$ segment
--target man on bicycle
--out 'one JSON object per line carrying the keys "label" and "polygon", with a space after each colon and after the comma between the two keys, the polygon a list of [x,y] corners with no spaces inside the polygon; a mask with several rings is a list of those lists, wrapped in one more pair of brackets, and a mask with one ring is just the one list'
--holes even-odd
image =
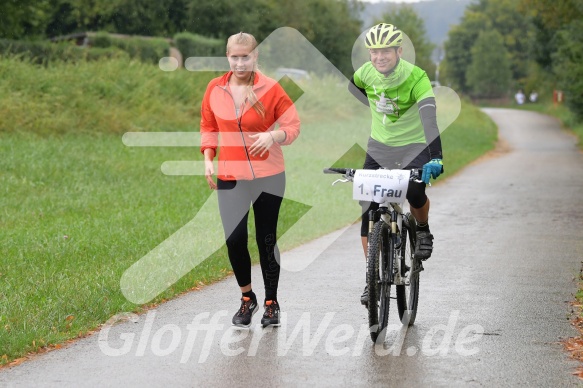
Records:
{"label": "man on bicycle", "polygon": [[[431,178],[435,179],[443,172],[442,151],[439,130],[437,126],[435,97],[428,77],[424,70],[402,59],[403,32],[391,24],[381,23],[369,29],[365,36],[365,47],[369,49],[370,59],[354,73],[349,86],[350,92],[371,109],[372,118],[371,133],[368,143],[364,169],[394,168],[405,169],[422,169],[422,182],[410,181],[407,194],[410,209],[417,222],[415,257],[426,261],[431,255],[433,247],[433,236],[429,231],[428,218],[430,202],[425,193],[425,188]],[[378,204],[373,202],[363,203],[363,212],[361,230],[362,245],[366,256],[368,239],[368,212],[378,208]],[[368,303],[368,291],[366,288],[360,300],[364,304]]]}

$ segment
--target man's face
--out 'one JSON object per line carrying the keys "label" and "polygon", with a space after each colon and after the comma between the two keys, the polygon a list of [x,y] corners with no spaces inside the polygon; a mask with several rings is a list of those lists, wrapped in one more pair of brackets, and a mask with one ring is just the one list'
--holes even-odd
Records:
{"label": "man's face", "polygon": [[402,47],[396,48],[391,47],[389,48],[369,49],[371,60],[371,62],[377,71],[384,74],[388,73],[396,66],[397,62],[401,55],[402,51]]}

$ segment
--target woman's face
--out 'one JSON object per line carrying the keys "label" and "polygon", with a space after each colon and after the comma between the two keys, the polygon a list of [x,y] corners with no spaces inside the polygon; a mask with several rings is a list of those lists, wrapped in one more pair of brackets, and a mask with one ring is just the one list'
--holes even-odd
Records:
{"label": "woman's face", "polygon": [[377,71],[381,73],[386,74],[390,72],[395,67],[400,56],[402,52],[402,48],[400,47],[397,49],[392,47],[388,48],[371,49],[369,50],[371,59],[371,62]]}
{"label": "woman's face", "polygon": [[258,54],[249,45],[233,44],[227,53],[227,57],[234,76],[241,81],[248,81],[252,71],[255,69],[256,62]]}

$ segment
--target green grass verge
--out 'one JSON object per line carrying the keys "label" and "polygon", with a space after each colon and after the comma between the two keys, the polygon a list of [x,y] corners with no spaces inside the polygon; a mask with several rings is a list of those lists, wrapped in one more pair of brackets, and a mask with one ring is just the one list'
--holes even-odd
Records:
{"label": "green grass verge", "polygon": [[[210,193],[202,176],[164,176],[159,166],[166,160],[201,160],[198,148],[125,147],[120,137],[127,130],[197,131],[200,99],[210,75],[184,72],[164,73],[154,67],[132,62],[114,61],[40,67],[4,58],[0,63],[0,132],[0,301],[0,365],[39,350],[87,334],[118,312],[139,311],[144,307],[129,302],[120,292],[120,277],[129,267],[195,217]],[[340,92],[325,96],[314,108],[314,94],[305,85],[306,97],[297,101],[300,114],[306,117],[300,138],[286,152],[288,186],[280,217],[279,232],[283,251],[352,222],[358,217],[358,206],[350,197],[348,185],[331,187],[331,180],[320,172],[335,162],[359,167],[363,160],[362,148],[354,143],[366,144],[368,113],[357,106],[342,106],[347,97]],[[476,108],[464,101],[461,115],[443,135],[447,174],[452,174],[494,146],[497,133],[494,124]],[[220,279],[231,271],[224,246],[151,302],[158,303],[189,290]],[[252,257],[257,257],[256,247],[250,243]],[[217,214],[212,222],[221,223]],[[251,226],[250,241],[254,239]]]}
{"label": "green grass verge", "polygon": [[465,166],[482,155],[495,148],[498,137],[497,128],[493,121],[483,112],[466,100],[462,100],[462,110],[460,115],[453,125],[444,132],[442,136],[442,144],[444,152],[444,166],[445,172],[440,179],[444,179],[456,173]]}

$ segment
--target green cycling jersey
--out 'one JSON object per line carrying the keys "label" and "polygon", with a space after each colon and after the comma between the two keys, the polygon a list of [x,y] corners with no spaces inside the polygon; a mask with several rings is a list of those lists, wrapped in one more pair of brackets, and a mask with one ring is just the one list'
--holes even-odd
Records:
{"label": "green cycling jersey", "polygon": [[425,133],[419,115],[418,109],[410,109],[425,98],[435,97],[427,74],[420,68],[406,61],[401,58],[392,73],[386,76],[375,69],[369,60],[354,73],[353,80],[355,85],[366,92],[372,114],[371,137],[375,140],[389,146],[402,146],[417,143],[427,143]]}

